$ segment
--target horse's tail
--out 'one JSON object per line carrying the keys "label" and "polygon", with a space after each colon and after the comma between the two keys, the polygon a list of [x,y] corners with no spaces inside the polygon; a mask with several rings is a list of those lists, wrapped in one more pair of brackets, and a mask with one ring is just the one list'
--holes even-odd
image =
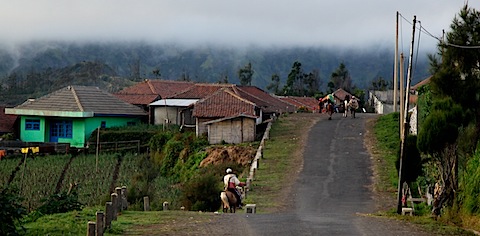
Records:
{"label": "horse's tail", "polygon": [[222,200],[224,210],[225,209],[226,209],[230,208],[229,201],[229,200],[225,191],[222,191],[220,195],[221,200]]}

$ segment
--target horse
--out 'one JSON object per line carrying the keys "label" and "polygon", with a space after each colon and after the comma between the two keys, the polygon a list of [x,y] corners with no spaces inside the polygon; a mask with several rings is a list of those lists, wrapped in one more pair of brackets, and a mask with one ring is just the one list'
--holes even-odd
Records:
{"label": "horse", "polygon": [[222,203],[223,212],[226,213],[227,213],[230,208],[230,213],[235,213],[237,204],[237,200],[235,196],[231,191],[227,190],[221,192],[220,196]]}

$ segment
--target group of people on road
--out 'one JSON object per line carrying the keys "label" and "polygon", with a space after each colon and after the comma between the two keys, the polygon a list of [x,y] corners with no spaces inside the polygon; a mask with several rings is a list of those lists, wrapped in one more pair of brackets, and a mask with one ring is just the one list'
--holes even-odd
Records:
{"label": "group of people on road", "polygon": [[[350,111],[352,118],[356,118],[356,111],[359,107],[359,103],[357,98],[354,96],[350,97],[349,95],[346,95],[342,105],[344,109],[343,113],[343,117],[348,117],[348,112]],[[333,94],[332,94],[327,97],[319,99],[319,105],[320,111],[327,113],[329,116],[329,120],[331,119],[332,115],[334,112],[338,112],[338,108],[335,105],[335,103],[333,99]]]}

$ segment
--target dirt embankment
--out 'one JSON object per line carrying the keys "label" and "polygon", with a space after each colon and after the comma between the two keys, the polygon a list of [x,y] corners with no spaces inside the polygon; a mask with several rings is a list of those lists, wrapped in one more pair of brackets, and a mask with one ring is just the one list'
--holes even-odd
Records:
{"label": "dirt embankment", "polygon": [[210,165],[219,165],[223,163],[235,163],[239,164],[243,166],[248,166],[254,158],[256,154],[257,149],[252,146],[214,146],[207,149],[208,156],[200,163],[200,167],[204,167]]}

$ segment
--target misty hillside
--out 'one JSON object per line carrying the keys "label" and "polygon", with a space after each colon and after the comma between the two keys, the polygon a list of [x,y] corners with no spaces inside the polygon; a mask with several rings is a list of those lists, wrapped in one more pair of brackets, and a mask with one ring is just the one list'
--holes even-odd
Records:
{"label": "misty hillside", "polygon": [[[17,103],[25,97],[35,97],[72,84],[97,86],[112,92],[146,78],[159,78],[173,80],[189,80],[199,82],[218,82],[227,79],[229,83],[239,83],[237,71],[251,61],[254,72],[251,84],[264,89],[270,82],[273,74],[279,74],[283,86],[295,60],[301,62],[303,71],[307,73],[317,69],[320,73],[321,87],[322,91],[330,79],[331,73],[343,62],[350,73],[354,84],[358,87],[365,89],[369,87],[372,80],[382,77],[390,81],[393,73],[393,50],[380,48],[341,50],[329,48],[265,48],[233,49],[202,46],[197,48],[184,48],[173,45],[158,45],[139,43],[90,43],[86,44],[68,43],[42,43],[38,42],[11,49],[0,49],[0,81],[4,88],[13,83],[24,89],[21,94],[15,93],[17,98],[13,99],[0,95],[0,103]],[[424,59],[420,59],[415,65],[414,82],[428,77],[427,68],[428,62]],[[153,70],[158,70],[160,74],[154,74]],[[420,58],[427,58],[423,54]]]}

